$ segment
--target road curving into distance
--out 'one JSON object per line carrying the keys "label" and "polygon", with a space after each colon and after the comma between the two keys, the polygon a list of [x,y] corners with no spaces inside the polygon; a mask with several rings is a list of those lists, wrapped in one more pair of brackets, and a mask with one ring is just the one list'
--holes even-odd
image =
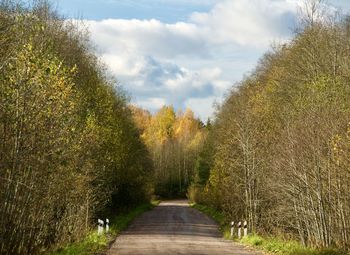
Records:
{"label": "road curving into distance", "polygon": [[189,255],[200,254],[215,255],[219,254],[230,255],[256,255],[261,253],[253,252],[238,244],[223,239],[221,234],[218,230],[218,226],[212,219],[195,209],[189,207],[187,200],[176,200],[172,201],[165,201],[151,211],[146,212],[140,216],[124,231],[119,235],[106,255],[150,255],[183,254]]}

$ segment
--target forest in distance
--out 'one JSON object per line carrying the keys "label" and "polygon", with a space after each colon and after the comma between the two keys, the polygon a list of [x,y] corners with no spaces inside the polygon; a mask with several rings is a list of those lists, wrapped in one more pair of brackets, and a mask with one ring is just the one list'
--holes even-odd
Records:
{"label": "forest in distance", "polygon": [[247,219],[251,232],[301,241],[302,245],[319,248],[332,247],[348,250],[350,245],[350,16],[335,14],[323,14],[315,0],[309,5],[300,21],[300,27],[288,43],[273,46],[261,59],[254,70],[230,90],[222,104],[217,107],[214,118],[204,123],[189,109],[177,111],[171,106],[165,106],[153,113],[131,104],[126,93],[110,75],[95,53],[87,33],[55,12],[47,1],[35,1],[30,7],[15,0],[0,0],[0,254],[46,254],[58,247],[80,240],[94,227],[97,218],[149,201],[155,195],[165,198],[187,197],[193,202],[210,206],[221,212],[229,219]]}

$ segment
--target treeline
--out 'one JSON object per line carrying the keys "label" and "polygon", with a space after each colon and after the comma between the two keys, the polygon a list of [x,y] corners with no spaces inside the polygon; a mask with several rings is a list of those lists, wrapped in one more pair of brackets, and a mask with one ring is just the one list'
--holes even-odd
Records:
{"label": "treeline", "polygon": [[0,202],[0,254],[33,254],[77,240],[94,226],[96,217],[102,217],[110,210],[144,201],[149,194],[152,175],[152,161],[135,125],[126,98],[121,90],[115,87],[115,81],[108,76],[99,61],[94,55],[86,35],[69,22],[62,19],[44,2],[27,7],[11,1],[0,1]]}
{"label": "treeline", "polygon": [[184,112],[175,112],[173,106],[164,106],[158,112],[153,115],[147,111],[134,107],[132,109],[134,114],[134,118],[142,133],[142,137],[150,151],[153,160],[154,168],[154,193],[166,198],[181,197],[185,197],[189,185],[193,179],[197,155],[205,139],[210,122],[205,127],[203,123],[194,116],[193,112],[189,109]]}
{"label": "treeline", "polygon": [[208,204],[224,211],[230,220],[248,220],[250,231],[298,238],[306,245],[321,247],[335,246],[348,249],[350,245],[350,91],[350,18],[342,16],[322,17],[316,15],[317,8],[312,8],[304,22],[304,26],[289,43],[275,47],[262,58],[257,68],[233,89],[217,113],[215,122],[198,160],[197,175],[196,181],[189,190],[190,197],[198,202]]}

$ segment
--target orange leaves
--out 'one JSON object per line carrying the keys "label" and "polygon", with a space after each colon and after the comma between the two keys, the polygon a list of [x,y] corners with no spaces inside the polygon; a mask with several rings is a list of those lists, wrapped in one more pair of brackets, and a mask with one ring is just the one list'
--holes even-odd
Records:
{"label": "orange leaves", "polygon": [[206,133],[202,127],[200,120],[196,119],[192,111],[188,108],[183,115],[181,112],[176,114],[172,106],[163,106],[158,112],[153,115],[146,111],[132,106],[131,108],[134,115],[134,120],[142,133],[141,136],[144,140],[152,156],[155,170],[155,187],[156,193],[165,196],[180,195],[184,195],[190,182],[194,177],[194,171],[196,159],[205,137]]}
{"label": "orange leaves", "polygon": [[184,114],[180,115],[177,120],[175,131],[175,137],[176,137],[181,140],[183,139],[187,139],[190,137],[194,137],[199,130],[199,124],[198,120],[194,118],[194,114],[191,109],[187,108]]}
{"label": "orange leaves", "polygon": [[134,120],[136,124],[141,132],[141,136],[145,139],[146,143],[151,146],[157,143],[159,144],[163,144],[167,141],[172,140],[181,141],[185,141],[190,145],[192,140],[198,141],[201,140],[201,132],[200,121],[194,117],[194,114],[191,109],[186,109],[185,114],[178,113],[177,116],[172,106],[165,106],[161,108],[158,112],[152,115],[147,111],[133,106],[129,106],[132,111]]}

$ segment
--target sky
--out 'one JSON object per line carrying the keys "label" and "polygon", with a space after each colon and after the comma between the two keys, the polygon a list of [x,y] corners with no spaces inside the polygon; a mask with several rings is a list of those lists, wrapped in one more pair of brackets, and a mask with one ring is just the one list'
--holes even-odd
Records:
{"label": "sky", "polygon": [[[231,88],[252,71],[264,53],[268,51],[273,44],[288,42],[295,31],[301,0],[54,0],[54,6],[68,19],[81,19],[89,29],[91,39],[98,55],[131,98],[131,102],[154,113],[164,105],[173,105],[177,110],[189,108],[204,121],[213,115],[216,104],[220,104]],[[341,9],[343,13],[348,13],[350,6],[350,0],[328,0],[325,7],[330,10]]]}

